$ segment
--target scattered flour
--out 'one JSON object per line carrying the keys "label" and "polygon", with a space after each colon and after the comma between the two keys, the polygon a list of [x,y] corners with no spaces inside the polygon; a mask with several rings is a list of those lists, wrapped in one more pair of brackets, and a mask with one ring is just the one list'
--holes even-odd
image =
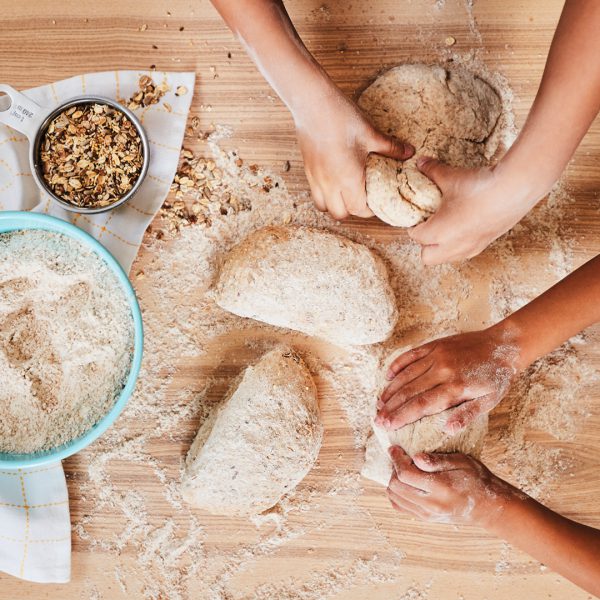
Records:
{"label": "scattered flour", "polygon": [[498,576],[504,574],[510,570],[511,563],[509,559],[512,551],[511,545],[503,541],[501,545],[500,557],[495,567],[495,572]]}
{"label": "scattered flour", "polygon": [[430,586],[425,586],[424,590],[420,585],[415,584],[399,595],[401,596],[397,596],[395,600],[428,600],[430,597],[428,587]]}
{"label": "scattered flour", "polygon": [[[388,565],[380,563],[378,555],[374,555],[371,559],[357,559],[349,563],[329,568],[324,571],[318,571],[307,579],[302,580],[291,578],[277,584],[268,583],[260,585],[250,593],[236,596],[236,600],[271,600],[275,598],[284,598],[288,600],[307,600],[332,598],[342,590],[366,584],[389,583],[394,582],[397,569],[391,570]],[[422,596],[405,596],[406,600],[420,600]]]}

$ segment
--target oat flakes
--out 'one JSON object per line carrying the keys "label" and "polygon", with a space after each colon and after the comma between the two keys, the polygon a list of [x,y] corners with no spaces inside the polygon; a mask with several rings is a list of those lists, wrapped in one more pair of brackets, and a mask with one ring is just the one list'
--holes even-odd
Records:
{"label": "oat flakes", "polygon": [[60,113],[49,125],[41,144],[40,157],[43,178],[51,191],[58,197],[75,206],[91,208],[105,207],[118,201],[132,189],[140,175],[144,158],[140,136],[132,122],[123,112],[105,104],[90,103],[73,106]]}

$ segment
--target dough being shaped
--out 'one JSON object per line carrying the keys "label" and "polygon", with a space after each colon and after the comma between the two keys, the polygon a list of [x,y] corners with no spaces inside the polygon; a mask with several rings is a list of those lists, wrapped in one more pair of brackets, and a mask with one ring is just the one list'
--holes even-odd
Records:
{"label": "dough being shaped", "polygon": [[372,344],[385,340],[392,332],[398,317],[394,295],[389,283],[387,270],[382,260],[367,247],[327,231],[310,228],[309,227],[267,227],[251,234],[226,256],[214,288],[214,296],[218,305],[232,313],[321,338],[342,346]]}
{"label": "dough being shaped", "polygon": [[[478,418],[469,426],[454,436],[449,435],[442,430],[447,420],[458,408],[454,407],[438,414],[425,417],[414,423],[405,426],[395,431],[388,431],[373,423],[373,432],[366,443],[365,460],[361,473],[365,477],[383,485],[387,486],[391,477],[393,468],[387,452],[388,448],[393,445],[400,445],[410,457],[420,452],[459,452],[478,456],[482,449],[484,438],[488,430],[488,415],[484,414]],[[410,348],[403,348],[395,351],[387,360],[381,372],[380,392],[390,383],[384,378],[388,368],[395,358]]]}
{"label": "dough being shaped", "polygon": [[448,70],[439,65],[405,64],[393,68],[384,73],[362,93],[358,103],[378,129],[412,144],[416,150],[415,156],[404,162],[373,154],[368,157],[366,171],[367,204],[380,219],[395,226],[410,227],[427,218],[440,207],[441,194],[437,186],[416,168],[417,156],[431,156],[455,166],[474,167],[488,164],[498,150],[500,136],[494,135],[502,110],[502,103],[494,89],[481,78],[462,68]]}
{"label": "dough being shaped", "polygon": [[256,365],[247,368],[222,403],[201,426],[187,456],[185,473],[182,482],[182,494],[185,500],[194,507],[221,515],[256,515],[272,507],[287,493],[294,489],[314,465],[321,446],[323,430],[319,414],[316,388],[305,363],[288,348],[278,347],[263,356]]}

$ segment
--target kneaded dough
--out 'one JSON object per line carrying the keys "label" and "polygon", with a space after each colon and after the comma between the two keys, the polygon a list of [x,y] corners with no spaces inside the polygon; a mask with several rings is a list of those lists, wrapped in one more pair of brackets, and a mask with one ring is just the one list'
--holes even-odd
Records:
{"label": "kneaded dough", "polygon": [[481,78],[462,68],[447,69],[438,65],[406,64],[392,68],[382,75],[361,94],[358,104],[369,116],[377,128],[412,144],[416,150],[415,156],[404,163],[372,153],[368,158],[366,172],[367,204],[380,219],[395,226],[410,227],[427,218],[439,208],[442,196],[436,185],[417,169],[416,160],[418,156],[431,156],[455,166],[475,167],[488,164],[498,150],[499,136],[493,135],[502,112],[502,103],[494,89]]}
{"label": "kneaded dough", "polygon": [[[469,426],[457,434],[452,436],[444,432],[443,428],[448,418],[452,415],[456,408],[452,408],[437,414],[425,417],[414,423],[405,426],[395,431],[387,431],[373,422],[373,432],[366,443],[365,460],[361,473],[365,477],[383,485],[387,486],[391,477],[393,468],[387,452],[388,448],[393,445],[400,445],[410,457],[420,452],[459,452],[478,456],[481,451],[484,438],[488,430],[488,414],[482,415]],[[385,377],[388,368],[395,358],[410,348],[402,348],[395,351],[387,360],[381,372],[380,394],[389,382]]]}
{"label": "kneaded dough", "polygon": [[299,331],[311,336],[319,337],[341,346],[372,344],[386,340],[392,332],[398,317],[394,294],[389,283],[387,270],[381,258],[365,246],[328,231],[305,227],[278,227],[270,226],[252,233],[226,256],[214,287],[214,299],[220,307],[239,316],[252,318],[266,323]]}
{"label": "kneaded dough", "polygon": [[287,493],[294,489],[311,469],[320,450],[323,429],[319,414],[316,387],[304,362],[291,350],[285,347],[278,347],[263,356],[256,365],[248,367],[218,409],[202,424],[188,454],[181,488],[183,497],[191,505],[215,514],[248,516],[258,514],[272,507]]}

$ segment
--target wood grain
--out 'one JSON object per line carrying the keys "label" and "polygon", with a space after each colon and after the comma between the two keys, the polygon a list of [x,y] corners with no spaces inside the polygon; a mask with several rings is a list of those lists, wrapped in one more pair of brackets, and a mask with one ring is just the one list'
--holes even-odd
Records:
{"label": "wood grain", "polygon": [[[39,0],[31,5],[3,2],[0,29],[1,79],[17,88],[31,87],[90,70],[147,68],[154,64],[158,70],[194,70],[198,75],[192,114],[200,116],[202,129],[209,130],[219,123],[233,128],[234,135],[224,143],[246,159],[280,172],[285,159],[293,166],[284,176],[291,191],[307,190],[291,116],[259,74],[207,1],[178,0],[131,3],[114,0]],[[482,43],[473,32],[465,1],[447,0],[440,9],[433,0],[379,0],[322,4],[319,0],[291,0],[286,3],[294,21],[311,51],[348,95],[356,95],[382,68],[408,60],[438,60],[448,34],[458,40],[453,50],[466,52],[473,48],[490,69],[501,71],[514,91],[514,107],[517,124],[522,124],[536,91],[561,5],[560,0],[478,0],[473,10]],[[359,502],[364,511],[353,521],[334,519],[343,497],[332,497],[323,509],[330,522],[282,547],[277,553],[258,559],[234,580],[238,590],[249,590],[258,582],[294,575],[304,579],[328,561],[341,569],[353,560],[376,552],[391,561],[394,546],[404,549],[402,583],[364,585],[340,593],[335,598],[399,598],[415,582],[432,600],[525,598],[582,599],[589,597],[558,576],[541,572],[538,564],[517,551],[510,551],[511,570],[503,574],[494,571],[504,552],[502,543],[475,529],[429,526],[395,516],[379,489],[367,484]],[[124,594],[113,578],[114,568],[132,563],[130,552],[119,556],[93,548],[74,535],[73,581],[65,586],[35,586],[0,574],[0,598],[58,599],[142,597],[133,580],[130,594]],[[551,508],[600,528],[597,465],[600,460],[600,391],[593,397],[592,414],[575,441],[561,444],[576,463],[572,476],[558,482],[550,502]],[[578,263],[600,250],[600,223],[597,192],[600,179],[600,128],[597,122],[584,140],[568,170],[567,180],[575,200],[572,209],[573,247]],[[319,463],[307,482],[329,479],[338,466],[359,468],[361,460],[336,398],[323,380],[318,382],[327,431]],[[170,394],[174,399],[179,387],[200,386],[203,379],[212,375],[224,386],[252,355],[241,339],[219,339],[210,355],[181,361]],[[119,489],[137,488],[145,494],[156,520],[178,517],[161,496],[158,482],[125,463],[110,470]],[[253,526],[199,515],[209,543],[226,550],[240,539],[253,539]],[[169,472],[174,474],[194,435],[194,422],[174,440],[152,440],[151,452]],[[85,455],[66,460],[73,516],[80,518],[90,505],[78,496],[77,482],[84,477]],[[353,220],[350,227],[384,241],[399,234],[377,222]],[[493,266],[482,260],[473,262],[479,273],[478,288],[483,295]],[[467,318],[460,327],[477,326],[477,294],[465,303]],[[99,517],[99,528],[118,531],[122,523],[108,512]],[[533,260],[543,260],[533,242],[527,251]],[[598,365],[598,343],[591,349],[589,360]],[[203,142],[188,142],[193,149],[203,151]],[[501,411],[496,418],[499,427],[507,417]],[[381,534],[374,539],[373,528]]]}

